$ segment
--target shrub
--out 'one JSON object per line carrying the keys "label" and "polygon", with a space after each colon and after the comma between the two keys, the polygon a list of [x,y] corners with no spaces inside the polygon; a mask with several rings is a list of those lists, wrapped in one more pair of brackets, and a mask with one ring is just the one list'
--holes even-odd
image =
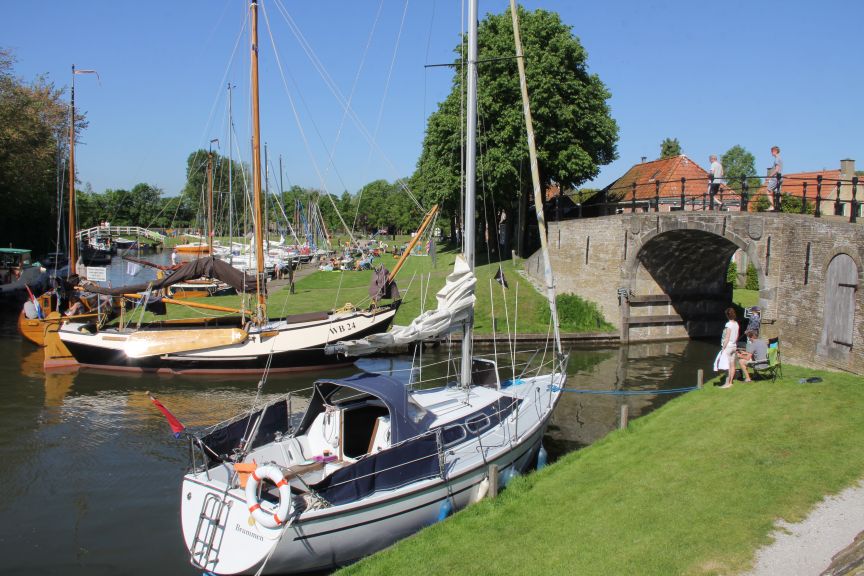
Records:
{"label": "shrub", "polygon": [[[614,326],[607,322],[595,302],[588,301],[574,294],[559,294],[556,298],[560,327],[562,331],[569,332],[605,331],[614,331]],[[550,314],[548,306],[544,306],[542,316],[545,322],[549,322]]]}
{"label": "shrub", "polygon": [[731,260],[727,271],[726,280],[727,284],[731,284],[734,288],[737,286],[737,263],[733,260]]}
{"label": "shrub", "polygon": [[759,283],[758,276],[757,272],[755,268],[752,263],[748,265],[746,276],[746,281],[745,288],[749,290],[759,290]]}

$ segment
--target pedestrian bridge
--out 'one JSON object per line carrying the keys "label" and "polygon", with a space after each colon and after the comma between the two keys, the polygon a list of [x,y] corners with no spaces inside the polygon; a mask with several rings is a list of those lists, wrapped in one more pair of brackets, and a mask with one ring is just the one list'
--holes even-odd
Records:
{"label": "pedestrian bridge", "polygon": [[[864,275],[864,226],[845,219],[783,213],[669,212],[622,214],[549,223],[548,239],[558,293],[573,293],[597,303],[607,319],[618,327],[622,342],[707,337],[719,339],[733,293],[725,280],[730,260],[739,249],[755,268],[759,279],[759,302],[763,311],[763,336],[780,336],[783,359],[810,366],[845,370],[864,375],[864,299],[860,288]],[[524,263],[528,272],[540,280],[544,270],[537,252]]]}
{"label": "pedestrian bridge", "polygon": [[166,236],[160,233],[138,226],[97,226],[91,228],[78,231],[77,236],[79,240],[88,240],[93,237],[108,235],[113,238],[119,236],[137,238],[143,237],[165,244]]}

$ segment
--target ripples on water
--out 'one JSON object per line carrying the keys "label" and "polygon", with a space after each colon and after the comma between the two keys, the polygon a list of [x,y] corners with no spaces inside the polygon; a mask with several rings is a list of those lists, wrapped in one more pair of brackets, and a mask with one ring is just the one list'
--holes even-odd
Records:
{"label": "ripples on water", "polygon": [[[146,393],[150,391],[188,427],[204,427],[223,420],[252,405],[258,388],[254,377],[212,379],[87,372],[46,376],[41,369],[42,353],[19,338],[9,318],[0,322],[0,374],[4,398],[0,405],[0,457],[3,461],[4,490],[0,491],[0,555],[3,574],[61,574],[65,576],[113,574],[200,574],[188,562],[179,523],[180,482],[187,465],[187,443],[174,439],[165,418],[152,406]],[[696,368],[708,368],[716,350],[700,342],[678,342],[607,350],[573,351],[570,362],[568,387],[586,389],[674,388],[694,385]],[[627,402],[632,419],[668,402],[670,396],[607,396],[564,394],[545,442],[553,457],[593,442],[616,427],[621,403]],[[272,377],[264,389],[264,400],[308,386],[322,373]],[[348,376],[356,369],[329,370],[331,377]],[[436,351],[426,353],[426,362],[445,358]]]}

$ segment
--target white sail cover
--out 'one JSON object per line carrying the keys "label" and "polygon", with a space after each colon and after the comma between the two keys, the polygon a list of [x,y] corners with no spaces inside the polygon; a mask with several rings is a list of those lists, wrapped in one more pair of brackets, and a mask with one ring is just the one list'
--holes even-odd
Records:
{"label": "white sail cover", "polygon": [[454,270],[447,278],[445,285],[436,295],[438,304],[436,309],[427,311],[418,316],[407,326],[394,325],[389,332],[374,334],[362,339],[342,341],[332,347],[333,351],[352,356],[359,356],[376,352],[386,348],[406,345],[411,343],[440,337],[458,328],[461,322],[471,317],[475,300],[474,292],[476,284],[476,278],[463,256],[458,255],[454,264]]}

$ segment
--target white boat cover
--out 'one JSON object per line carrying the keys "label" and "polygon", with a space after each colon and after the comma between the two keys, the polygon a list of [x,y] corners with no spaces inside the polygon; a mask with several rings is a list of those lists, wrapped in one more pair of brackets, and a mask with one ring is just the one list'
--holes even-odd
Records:
{"label": "white boat cover", "polygon": [[389,332],[374,334],[362,339],[342,341],[332,347],[334,351],[350,356],[359,356],[373,353],[387,348],[402,346],[414,342],[437,338],[456,330],[463,321],[471,317],[475,300],[474,292],[476,284],[476,278],[463,256],[459,255],[456,259],[453,272],[448,275],[445,285],[436,295],[438,304],[436,309],[427,311],[418,316],[407,326],[394,325]]}

